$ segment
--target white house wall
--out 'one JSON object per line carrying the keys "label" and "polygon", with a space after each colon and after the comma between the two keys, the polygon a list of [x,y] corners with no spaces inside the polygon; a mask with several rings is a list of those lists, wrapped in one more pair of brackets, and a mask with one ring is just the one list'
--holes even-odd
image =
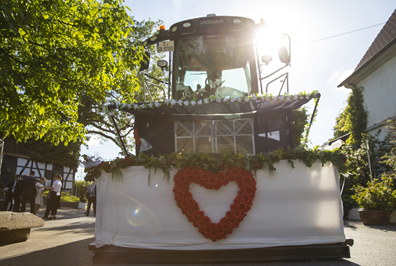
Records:
{"label": "white house wall", "polygon": [[357,87],[364,87],[363,94],[365,107],[368,112],[368,127],[381,122],[392,116],[396,115],[396,106],[395,102],[396,96],[396,57],[395,56],[372,73],[358,84]]}

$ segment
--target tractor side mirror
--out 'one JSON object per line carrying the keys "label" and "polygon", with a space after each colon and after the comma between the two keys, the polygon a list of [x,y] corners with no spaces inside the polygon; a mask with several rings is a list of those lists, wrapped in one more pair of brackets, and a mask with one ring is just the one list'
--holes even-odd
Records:
{"label": "tractor side mirror", "polygon": [[143,59],[140,63],[140,66],[139,71],[141,71],[145,70],[149,68],[150,57],[150,53],[146,51],[143,57]]}
{"label": "tractor side mirror", "polygon": [[287,49],[284,45],[282,45],[278,48],[278,52],[279,58],[281,62],[286,64],[290,64],[291,58],[290,60],[290,55]]}

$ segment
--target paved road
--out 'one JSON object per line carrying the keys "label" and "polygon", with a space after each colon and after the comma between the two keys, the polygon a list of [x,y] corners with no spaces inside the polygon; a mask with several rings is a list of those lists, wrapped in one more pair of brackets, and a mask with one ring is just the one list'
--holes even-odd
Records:
{"label": "paved road", "polygon": [[[58,214],[58,220],[50,221],[46,221],[44,227],[32,229],[30,238],[27,242],[12,244],[10,245],[0,246],[0,266],[9,266],[13,265],[20,266],[43,266],[50,265],[69,266],[92,265],[92,261],[93,253],[88,250],[88,245],[94,241],[94,229],[95,217],[86,217],[83,210],[78,210],[66,208],[61,208]],[[355,244],[351,249],[351,259],[317,261],[313,262],[307,261],[296,261],[238,264],[232,264],[232,266],[255,266],[259,265],[270,266],[280,265],[283,266],[296,266],[307,265],[314,266],[318,265],[323,266],[354,266],[358,265],[367,266],[396,266],[396,224],[392,224],[387,226],[363,226],[361,222],[353,221],[345,221],[345,232],[348,237],[354,239]],[[38,216],[43,216],[43,209],[41,209]],[[205,266],[211,266],[209,263]]]}

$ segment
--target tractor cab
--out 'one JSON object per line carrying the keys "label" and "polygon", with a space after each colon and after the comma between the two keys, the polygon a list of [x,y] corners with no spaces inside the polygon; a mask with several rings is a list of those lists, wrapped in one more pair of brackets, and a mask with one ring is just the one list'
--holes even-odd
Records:
{"label": "tractor cab", "polygon": [[[288,78],[287,73],[273,79],[266,83],[281,79],[281,89],[274,95],[268,93],[268,86],[263,90],[263,80],[268,80],[290,63],[290,39],[288,48],[282,44],[279,49],[279,57],[283,66],[269,75],[263,77],[262,68],[273,58],[260,54],[260,45],[256,42],[265,23],[256,24],[252,19],[242,17],[209,15],[204,17],[187,20],[174,24],[167,30],[161,26],[159,33],[149,38],[142,44],[146,47],[154,44],[159,52],[169,52],[168,60],[160,60],[156,63],[164,72],[163,88],[165,92],[163,102],[148,102],[125,106],[121,109],[134,115],[135,127],[136,151],[155,155],[174,152],[185,154],[197,152],[220,153],[230,150],[253,155],[257,153],[274,150],[279,147],[294,147],[294,132],[293,111],[319,95],[301,95],[296,98],[288,94]],[[151,55],[146,51],[145,61],[141,65],[141,73],[148,69]],[[286,92],[282,91],[286,84]],[[145,76],[150,77],[146,72]]]}

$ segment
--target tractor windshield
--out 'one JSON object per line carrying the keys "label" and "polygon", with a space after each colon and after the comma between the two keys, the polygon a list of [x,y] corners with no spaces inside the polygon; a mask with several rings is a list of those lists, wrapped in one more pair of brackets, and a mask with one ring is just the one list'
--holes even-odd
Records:
{"label": "tractor windshield", "polygon": [[174,74],[175,81],[174,96],[175,99],[186,99],[194,97],[198,99],[206,98],[211,95],[219,95],[223,97],[242,97],[251,93],[252,89],[252,84],[251,69],[256,69],[250,64],[254,64],[254,50],[253,45],[249,38],[244,38],[244,36],[226,35],[202,35],[178,40],[175,49]]}

